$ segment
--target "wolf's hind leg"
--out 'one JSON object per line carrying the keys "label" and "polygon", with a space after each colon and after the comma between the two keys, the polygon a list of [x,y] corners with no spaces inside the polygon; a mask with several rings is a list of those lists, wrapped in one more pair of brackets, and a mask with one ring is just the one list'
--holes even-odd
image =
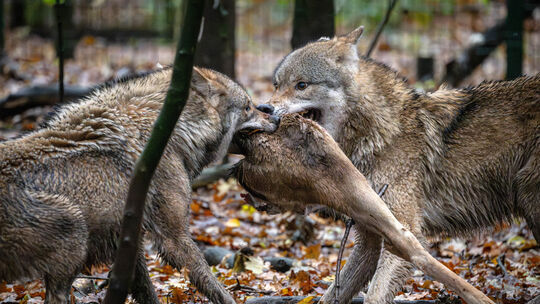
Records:
{"label": "wolf's hind leg", "polygon": [[51,304],[62,303],[69,303],[71,287],[76,276],[83,268],[87,255],[87,241],[89,237],[87,228],[84,218],[77,205],[64,196],[51,194],[43,192],[31,192],[25,191],[19,200],[24,200],[27,209],[24,215],[24,220],[32,223],[27,226],[32,236],[25,239],[25,250],[34,251],[32,261],[43,274],[46,290],[45,303]]}
{"label": "wolf's hind leg", "polygon": [[[376,234],[367,231],[358,225],[355,225],[355,243],[353,250],[346,263],[340,275],[339,302],[343,304],[350,303],[352,299],[368,282],[372,277],[375,271],[380,254],[382,239]],[[333,304],[335,300],[336,287],[334,282],[321,298],[321,303]]]}
{"label": "wolf's hind leg", "polygon": [[384,248],[381,253],[376,272],[370,285],[366,296],[365,303],[372,304],[392,303],[396,293],[401,289],[405,281],[412,274],[412,264],[393,254]]}
{"label": "wolf's hind leg", "polygon": [[70,299],[71,287],[76,275],[75,274],[70,277],[57,277],[53,275],[46,275],[44,279],[45,283],[46,291],[45,304],[63,304],[70,303]]}
{"label": "wolf's hind leg", "polygon": [[537,242],[540,243],[540,157],[532,156],[524,167],[518,172],[515,183],[517,188],[516,202],[518,209],[525,219]]}

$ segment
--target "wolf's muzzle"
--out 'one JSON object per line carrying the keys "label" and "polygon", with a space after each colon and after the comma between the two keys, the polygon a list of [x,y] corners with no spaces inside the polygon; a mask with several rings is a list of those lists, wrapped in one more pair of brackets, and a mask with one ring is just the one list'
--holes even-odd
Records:
{"label": "wolf's muzzle", "polygon": [[256,107],[257,109],[258,110],[264,113],[266,113],[272,115],[274,114],[274,110],[275,110],[274,106],[273,106],[269,104],[261,104]]}
{"label": "wolf's muzzle", "polygon": [[281,118],[279,116],[275,115],[270,115],[269,117],[269,121],[272,123],[276,124],[276,126],[280,126],[279,125]]}

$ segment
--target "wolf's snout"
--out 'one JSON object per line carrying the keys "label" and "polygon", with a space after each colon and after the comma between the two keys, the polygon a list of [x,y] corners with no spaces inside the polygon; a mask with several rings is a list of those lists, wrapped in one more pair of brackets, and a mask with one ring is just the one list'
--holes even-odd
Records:
{"label": "wolf's snout", "polygon": [[272,115],[274,114],[274,110],[275,110],[273,106],[269,104],[262,104],[258,106],[257,105],[257,109],[262,112]]}
{"label": "wolf's snout", "polygon": [[269,120],[272,124],[273,122],[276,126],[280,126],[279,125],[281,118],[279,116],[275,115],[271,115],[269,116]]}

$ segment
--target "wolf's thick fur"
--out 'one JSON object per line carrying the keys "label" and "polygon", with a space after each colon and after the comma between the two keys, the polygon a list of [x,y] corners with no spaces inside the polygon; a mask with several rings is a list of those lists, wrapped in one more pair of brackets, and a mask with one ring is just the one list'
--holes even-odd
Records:
{"label": "wolf's thick fur", "polygon": [[[148,138],[166,95],[171,75],[170,68],[146,76],[100,89],[82,101],[62,107],[44,128],[14,140],[0,143],[0,279],[9,281],[31,277],[44,279],[46,287],[46,303],[67,303],[73,278],[86,266],[102,263],[112,263],[130,177],[136,160]],[[213,276],[200,251],[192,240],[188,229],[191,182],[207,164],[225,152],[234,132],[246,128],[274,130],[277,124],[270,121],[268,115],[256,110],[246,92],[237,84],[219,73],[204,69],[194,69],[190,96],[151,183],[145,212],[144,229],[156,246],[163,261],[177,268],[187,267],[192,283],[214,303],[234,303],[233,299]],[[143,253],[141,252],[132,289],[134,297],[139,303],[159,303],[149,278]]]}
{"label": "wolf's thick fur", "polygon": [[[395,72],[384,65],[357,55],[356,44],[362,32],[361,27],[347,35],[311,43],[285,57],[274,72],[274,84],[276,89],[269,103],[275,107],[275,113],[299,112],[318,121],[333,137],[353,163],[368,179],[374,189],[389,183],[384,199],[396,217],[418,237],[465,236],[517,217],[525,218],[537,241],[540,241],[540,75],[521,77],[512,81],[487,82],[474,87],[453,90],[443,89],[427,94],[415,91]],[[411,264],[386,251],[380,237],[356,225],[357,236],[354,249],[343,271],[344,282],[339,303],[346,303],[372,279],[366,298],[366,303],[390,303],[411,271]],[[333,285],[323,297],[324,303],[333,303],[335,290]]]}

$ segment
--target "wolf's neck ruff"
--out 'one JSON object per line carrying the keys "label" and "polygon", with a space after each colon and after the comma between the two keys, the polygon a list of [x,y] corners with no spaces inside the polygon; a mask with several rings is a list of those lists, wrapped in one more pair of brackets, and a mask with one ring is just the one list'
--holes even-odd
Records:
{"label": "wolf's neck ruff", "polygon": [[350,86],[344,87],[345,95],[347,99],[344,123],[334,137],[346,154],[357,168],[370,179],[372,171],[375,165],[375,157],[403,133],[403,124],[407,125],[407,121],[410,117],[409,109],[419,107],[418,99],[419,95],[416,91],[408,86],[405,80],[389,67],[375,61],[361,57],[357,63],[356,74],[350,76]]}

